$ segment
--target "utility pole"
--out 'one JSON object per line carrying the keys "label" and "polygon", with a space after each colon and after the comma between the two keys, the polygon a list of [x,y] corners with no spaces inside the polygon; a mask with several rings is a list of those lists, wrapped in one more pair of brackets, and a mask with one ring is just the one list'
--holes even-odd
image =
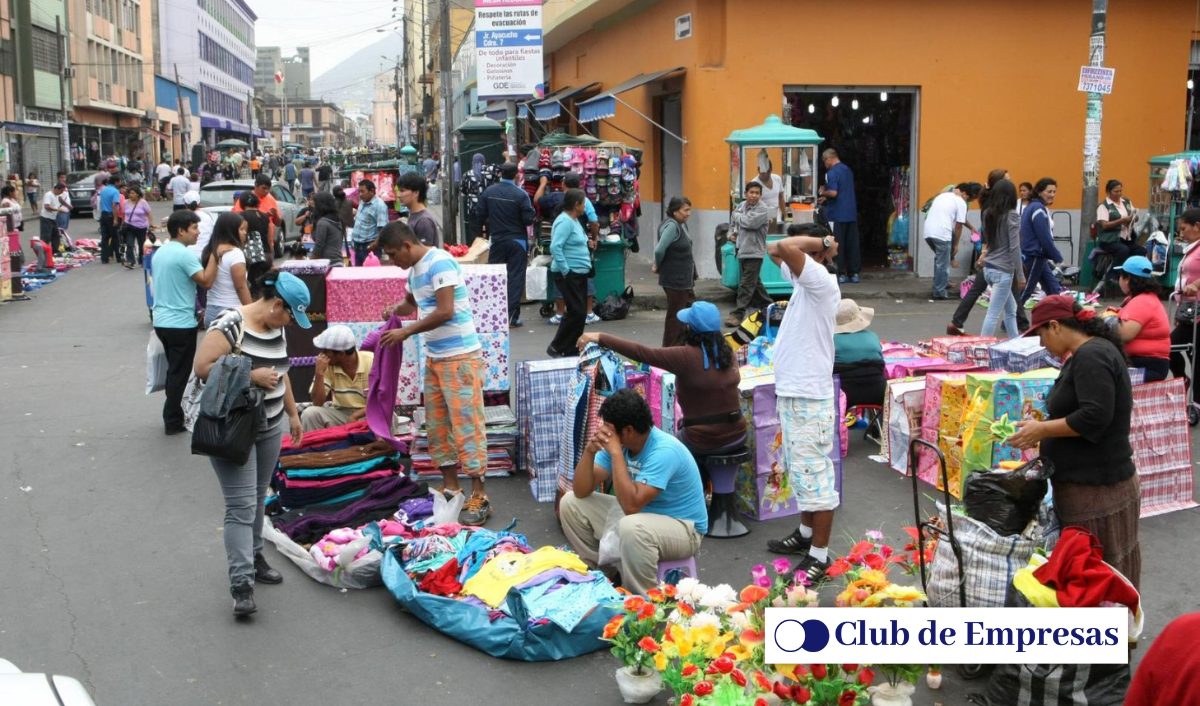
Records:
{"label": "utility pole", "polygon": [[[401,23],[402,48],[403,56],[402,58],[403,62],[402,86],[407,89],[409,82],[409,64],[410,60],[407,39],[409,20],[405,17],[405,21]],[[398,124],[397,129],[397,139],[400,140],[400,135],[404,134],[404,144],[411,142],[411,137],[409,133],[408,124],[411,114],[409,100],[410,96],[406,89],[403,93],[404,108],[403,113],[404,124],[402,133]]]}
{"label": "utility pole", "polygon": [[[1095,221],[1098,202],[1100,162],[1100,150],[1103,104],[1103,93],[1089,92],[1087,98],[1082,201],[1079,238],[1081,244],[1086,243],[1091,225]],[[1091,31],[1089,43],[1089,65],[1093,67],[1102,67],[1104,63],[1108,0],[1093,0]]]}
{"label": "utility pole", "polygon": [[421,115],[422,115],[419,146],[420,153],[425,154],[428,146],[426,136],[429,117],[427,113],[428,96],[428,84],[425,80],[428,69],[428,64],[426,46],[426,39],[429,32],[427,17],[428,13],[428,0],[422,0],[422,9],[421,50],[421,62],[418,74],[418,79],[422,86],[422,94]]}
{"label": "utility pole", "polygon": [[400,107],[400,103],[403,89],[400,83],[400,56],[397,54],[395,67],[393,88],[394,90],[394,118],[395,138],[397,154],[397,158],[399,158],[399,150],[404,146],[401,142]]}
{"label": "utility pole", "polygon": [[250,156],[253,157],[255,150],[254,121],[253,91],[248,89],[247,94],[248,99],[247,104],[247,109],[248,125],[250,149]]}
{"label": "utility pole", "polygon": [[[174,65],[175,85],[177,94],[177,108],[179,116],[180,126],[180,152],[175,156],[181,160],[181,164],[185,164],[189,158],[188,153],[188,145],[190,134],[188,127],[189,119],[185,112],[185,105],[180,83],[177,62]],[[198,169],[200,165],[193,165],[193,169]]]}
{"label": "utility pole", "polygon": [[61,75],[60,80],[61,134],[61,152],[63,160],[61,170],[69,173],[72,169],[71,150],[69,138],[67,93],[66,88],[67,82],[71,77],[72,72],[67,63],[67,37],[62,31],[62,15],[56,15],[56,33],[59,39]]}
{"label": "utility pole", "polygon": [[451,119],[453,87],[452,83],[450,33],[450,0],[441,0],[440,19],[439,64],[442,107],[441,132],[441,164],[439,168],[443,183],[442,193],[443,203],[443,212],[442,237],[457,245],[458,241],[456,229],[456,197],[452,166]]}

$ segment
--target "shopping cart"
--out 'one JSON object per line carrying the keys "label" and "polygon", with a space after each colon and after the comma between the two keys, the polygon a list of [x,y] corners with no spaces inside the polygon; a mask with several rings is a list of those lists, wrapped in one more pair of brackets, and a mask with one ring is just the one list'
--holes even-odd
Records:
{"label": "shopping cart", "polygon": [[[949,541],[956,562],[959,576],[958,590],[961,607],[967,608],[965,572],[961,546],[955,536],[953,522],[947,522],[944,528],[938,518],[923,521],[921,512],[919,482],[917,471],[919,464],[919,450],[923,445],[937,455],[946,511],[949,518],[953,499],[951,495],[945,456],[935,444],[920,438],[913,438],[909,444],[909,459],[908,474],[912,480],[913,499],[916,522],[918,563],[923,591],[928,595],[928,580],[924,549],[926,533],[931,537],[937,536],[939,541]],[[981,664],[957,664],[955,668],[956,674],[965,679],[976,679],[983,675],[986,666]]]}
{"label": "shopping cart", "polygon": [[1175,305],[1175,311],[1171,319],[1178,321],[1179,310],[1189,305],[1192,310],[1192,335],[1190,343],[1174,345],[1170,347],[1171,354],[1180,354],[1184,359],[1188,374],[1186,378],[1188,399],[1187,414],[1188,424],[1193,427],[1200,423],[1200,404],[1196,403],[1193,389],[1196,382],[1197,351],[1200,350],[1197,345],[1197,331],[1200,317],[1196,316],[1196,312],[1200,309],[1200,300],[1194,300],[1184,301],[1180,293],[1172,293],[1171,298]]}

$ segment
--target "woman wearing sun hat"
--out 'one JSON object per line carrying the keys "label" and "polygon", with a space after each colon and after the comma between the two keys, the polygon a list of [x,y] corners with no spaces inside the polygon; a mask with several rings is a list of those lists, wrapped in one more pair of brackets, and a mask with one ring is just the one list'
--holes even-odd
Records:
{"label": "woman wearing sun hat", "polygon": [[264,503],[270,478],[278,460],[286,422],[294,447],[302,443],[303,429],[288,377],[289,360],[284,329],[291,321],[306,329],[312,327],[305,312],[310,302],[309,289],[299,278],[289,273],[271,269],[260,277],[256,287],[258,298],[249,304],[227,310],[214,322],[201,342],[195,358],[194,371],[198,378],[206,381],[218,358],[232,352],[233,344],[240,341],[240,352],[251,360],[251,383],[263,389],[265,394],[265,411],[257,439],[245,464],[239,466],[221,459],[209,457],[226,502],[223,535],[235,615],[242,616],[255,612],[254,583],[282,583],[283,576],[268,565],[261,552]]}
{"label": "woman wearing sun hat", "polygon": [[1162,289],[1155,279],[1153,268],[1149,259],[1143,256],[1135,255],[1127,258],[1123,264],[1114,268],[1119,274],[1119,283],[1122,291],[1127,297],[1117,315],[1119,320],[1118,331],[1132,366],[1145,369],[1145,382],[1153,382],[1165,380],[1170,369],[1171,328],[1161,301]]}
{"label": "woman wearing sun hat", "polygon": [[886,380],[881,341],[877,335],[869,329],[874,313],[873,308],[861,307],[852,299],[843,299],[839,304],[836,318],[834,339],[835,357],[834,373],[840,377],[842,391],[846,394],[849,408],[861,405],[881,405],[886,392]]}
{"label": "woman wearing sun hat", "polygon": [[745,443],[747,425],[741,413],[741,400],[738,388],[740,374],[731,349],[721,332],[721,316],[716,306],[709,302],[701,301],[679,311],[677,317],[684,327],[684,345],[653,348],[608,334],[585,333],[578,339],[580,348],[589,343],[596,343],[619,354],[675,374],[677,399],[683,412],[681,439],[695,455],[709,455],[739,447]]}
{"label": "woman wearing sun hat", "polygon": [[1055,507],[1063,526],[1080,526],[1092,532],[1103,546],[1104,559],[1138,587],[1140,580],[1141,557],[1138,536],[1140,493],[1130,440],[1132,389],[1122,342],[1115,331],[1104,324],[1092,309],[1079,306],[1070,295],[1046,296],[1031,312],[1031,328],[1025,335],[1037,335],[1048,351],[1066,361],[1046,401],[1047,419],[1017,422],[1018,430],[1007,442],[1020,450],[1040,446],[1040,454],[1054,463],[1055,473],[1050,477]]}

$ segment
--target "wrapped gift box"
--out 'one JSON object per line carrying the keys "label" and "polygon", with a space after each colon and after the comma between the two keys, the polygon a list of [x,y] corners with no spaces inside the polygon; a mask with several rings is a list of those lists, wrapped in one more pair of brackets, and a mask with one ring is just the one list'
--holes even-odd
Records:
{"label": "wrapped gift box", "polygon": [[[483,390],[491,392],[510,390],[509,363],[509,333],[506,328],[503,332],[479,333],[481,348],[480,352],[483,363],[482,371],[484,375]],[[418,355],[420,380],[424,379],[427,358],[422,335],[418,335]]]}
{"label": "wrapped gift box", "polygon": [[911,376],[915,370],[925,367],[944,365],[950,363],[946,359],[937,357],[925,357],[920,356],[907,358],[885,358],[885,374],[889,380]]}
{"label": "wrapped gift box", "polygon": [[561,431],[566,419],[565,401],[578,362],[574,359],[522,361],[517,371],[517,403],[516,414],[518,426],[518,463],[529,475],[529,486],[537,502],[553,502],[557,496],[557,477],[556,466],[559,453]]}
{"label": "wrapped gift box", "polygon": [[308,288],[310,295],[310,303],[306,311],[311,314],[322,314],[326,312],[327,306],[327,296],[326,277],[331,268],[329,260],[325,259],[306,260],[298,259],[283,262],[279,264],[279,269],[290,273],[298,277]]}
{"label": "wrapped gift box", "polygon": [[[936,372],[925,375],[925,391],[923,411],[921,421],[921,438],[937,446],[939,439],[939,431],[941,427],[943,400],[943,385],[946,381],[957,380],[965,382],[966,373],[944,372]],[[934,485],[938,485],[940,473],[937,455],[928,449],[922,449],[919,456],[918,477],[925,482]]]}
{"label": "wrapped gift box", "polygon": [[[963,458],[961,480],[965,481],[967,475],[972,472],[990,470],[992,466],[992,455],[994,439],[991,430],[993,419],[995,383],[1002,378],[1009,377],[1009,373],[979,373],[966,375],[966,407],[960,427],[962,436]],[[960,497],[961,485],[957,490],[956,497]]]}
{"label": "wrapped gift box", "polygon": [[507,292],[507,271],[504,265],[461,265],[465,283],[469,293],[476,329],[478,333],[505,332],[509,331]]}
{"label": "wrapped gift box", "polygon": [[958,363],[966,362],[967,351],[974,346],[982,344],[992,344],[1001,340],[994,337],[976,336],[944,336],[925,340],[919,342],[918,349],[925,354],[945,358],[951,362]]}
{"label": "wrapped gift box", "polygon": [[[1029,420],[1042,421],[1046,419],[1046,400],[1060,372],[1054,368],[1046,368],[997,380],[993,389],[993,403],[992,420],[997,421],[1007,415],[1008,421]],[[1030,461],[1039,454],[1035,448],[1023,452],[998,441],[994,445],[992,453],[992,467],[1003,461]]]}
{"label": "wrapped gift box", "polygon": [[1005,370],[1018,373],[1049,367],[1054,358],[1040,343],[1039,339],[1034,337],[1012,339],[994,344],[989,349],[989,360],[988,365],[991,370]]}
{"label": "wrapped gift box", "polygon": [[920,429],[924,406],[925,380],[916,377],[889,381],[885,400],[888,443],[887,447],[889,464],[893,469],[902,474],[907,474],[909,463],[909,445],[914,435]]}
{"label": "wrapped gift box", "polygon": [[398,304],[403,301],[407,292],[407,271],[397,267],[385,266],[381,267],[346,267],[332,268],[326,279],[327,297],[326,318],[331,323],[341,323],[380,320],[384,309]]}

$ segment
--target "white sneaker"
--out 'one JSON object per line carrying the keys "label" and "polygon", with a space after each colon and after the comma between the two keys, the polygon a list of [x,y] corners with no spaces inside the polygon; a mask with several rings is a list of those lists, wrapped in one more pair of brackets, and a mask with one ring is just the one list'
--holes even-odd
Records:
{"label": "white sneaker", "polygon": [[602,321],[602,319],[593,313],[589,313],[585,320],[585,324],[589,325],[598,323]]}
{"label": "white sneaker", "polygon": [[562,315],[556,314],[547,319],[547,324],[552,325],[558,325],[562,319]]}

